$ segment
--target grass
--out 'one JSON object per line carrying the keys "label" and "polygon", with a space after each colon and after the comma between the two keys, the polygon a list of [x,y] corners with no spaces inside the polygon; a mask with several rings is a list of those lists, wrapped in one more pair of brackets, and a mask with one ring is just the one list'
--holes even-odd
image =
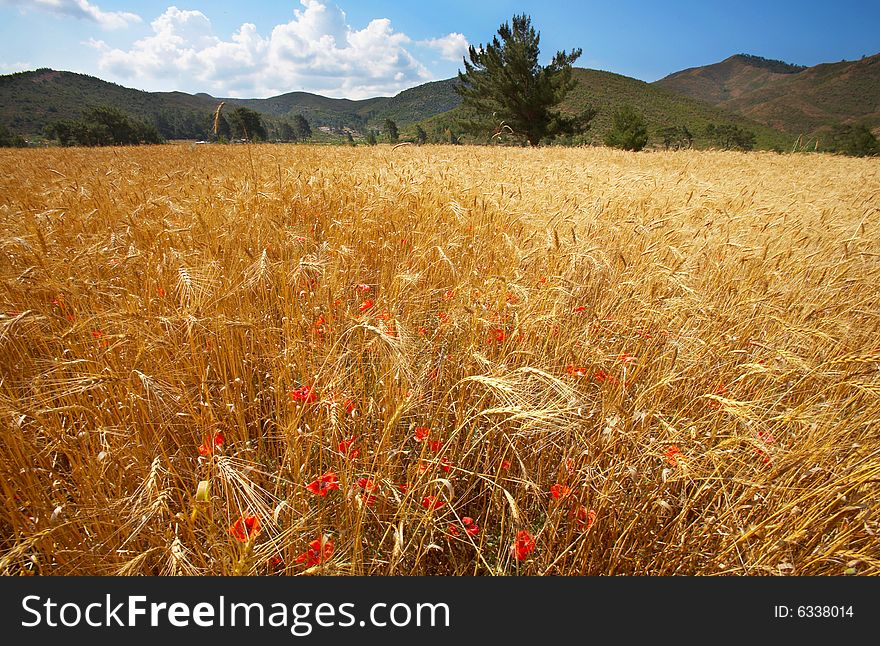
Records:
{"label": "grass", "polygon": [[0,151],[0,416],[4,422],[0,463],[0,572],[7,574],[592,574],[817,574],[880,574],[878,511],[880,472],[880,170],[872,159],[689,151],[635,154],[605,149],[524,149],[427,146],[352,148],[275,145]]}

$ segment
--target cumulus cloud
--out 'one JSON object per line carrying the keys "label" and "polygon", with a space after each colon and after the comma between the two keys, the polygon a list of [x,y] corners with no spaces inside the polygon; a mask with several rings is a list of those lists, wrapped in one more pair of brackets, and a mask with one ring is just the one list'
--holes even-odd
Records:
{"label": "cumulus cloud", "polygon": [[[178,89],[197,84],[198,90],[229,97],[264,97],[301,89],[333,97],[360,98],[395,94],[401,90],[432,79],[431,73],[410,51],[415,44],[406,34],[395,31],[389,19],[375,19],[359,31],[348,24],[345,13],[336,6],[316,0],[301,0],[302,8],[295,10],[292,20],[274,27],[268,36],[261,36],[254,24],[244,23],[227,41],[215,35],[209,18],[201,12],[170,7],[151,24],[153,34],[134,42],[128,49],[112,48],[102,41],[91,40],[90,44],[99,51],[99,68],[121,80],[139,82],[140,86],[158,85],[160,80],[178,79]],[[460,45],[459,34],[451,34],[434,45],[444,54]]]}
{"label": "cumulus cloud", "polygon": [[440,54],[444,59],[452,61],[459,62],[468,55],[469,44],[465,36],[461,33],[453,32],[443,37],[425,40],[420,42],[426,46],[438,50]]}
{"label": "cumulus cloud", "polygon": [[67,17],[94,22],[104,29],[119,29],[142,21],[141,17],[134,13],[118,11],[103,11],[96,5],[92,4],[86,0],[0,0],[2,4],[9,6],[16,6],[25,9],[40,9],[63,17]]}

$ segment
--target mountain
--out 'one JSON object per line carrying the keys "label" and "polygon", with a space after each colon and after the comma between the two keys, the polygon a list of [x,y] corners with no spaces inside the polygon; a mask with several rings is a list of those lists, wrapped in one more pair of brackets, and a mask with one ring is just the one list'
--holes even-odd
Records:
{"label": "mountain", "polygon": [[69,72],[46,69],[0,76],[0,122],[16,134],[31,136],[41,134],[46,125],[57,120],[78,118],[86,108],[99,105],[111,105],[139,118],[151,121],[173,117],[182,122],[189,120],[203,120],[206,130],[210,113],[216,108],[218,100],[206,95],[192,95],[180,92],[147,92],[131,89],[90,76]]}
{"label": "mountain", "polygon": [[[662,131],[667,128],[685,128],[694,136],[693,145],[706,146],[710,144],[705,135],[706,126],[712,123],[716,125],[735,125],[753,132],[756,137],[756,147],[764,149],[790,149],[794,138],[762,124],[699,100],[635,79],[610,72],[580,68],[573,68],[573,77],[578,83],[560,106],[563,113],[576,114],[590,107],[598,110],[584,138],[584,143],[601,144],[611,127],[614,112],[625,104],[630,105],[644,117],[649,130],[649,144],[658,145],[662,143]],[[437,115],[420,123],[427,133],[440,133],[447,129],[455,131],[455,121],[461,116],[458,109]]]}
{"label": "mountain", "polygon": [[629,104],[645,117],[652,143],[658,143],[659,134],[665,127],[685,127],[694,134],[696,145],[709,144],[704,139],[705,127],[711,123],[718,125],[736,125],[751,131],[755,134],[758,148],[787,148],[790,144],[790,138],[771,128],[702,101],[632,78],[609,72],[579,68],[574,70],[574,77],[579,83],[569,94],[561,106],[564,111],[576,112],[591,104],[599,110],[587,134],[593,143],[600,143],[611,126],[612,114],[624,104]]}
{"label": "mountain", "polygon": [[794,135],[813,134],[835,123],[864,123],[876,130],[880,129],[880,53],[858,60],[804,67],[740,54],[715,64],[677,72],[655,82],[654,86],[708,102],[716,106]]}
{"label": "mountain", "polygon": [[381,97],[362,100],[334,99],[304,92],[293,92],[265,99],[249,99],[219,98],[203,93],[192,95],[181,92],[147,92],[128,88],[83,74],[45,69],[0,76],[0,123],[14,133],[30,136],[39,135],[48,124],[58,120],[79,118],[85,109],[99,105],[111,105],[139,118],[156,124],[160,132],[167,138],[205,138],[209,133],[213,113],[220,101],[226,101],[228,110],[242,105],[266,115],[269,121],[290,118],[300,113],[314,126],[324,125],[361,131],[371,127],[380,128],[386,118],[392,118],[402,127],[457,106],[460,100],[452,89],[456,81],[452,79],[430,83],[406,90],[393,97]]}
{"label": "mountain", "polygon": [[[682,70],[651,84],[608,72],[576,68],[573,74],[578,83],[561,107],[572,114],[592,105],[599,111],[585,141],[600,143],[608,130],[614,110],[626,102],[645,115],[653,143],[658,143],[662,129],[682,126],[695,135],[696,146],[709,143],[701,139],[708,124],[733,124],[754,132],[758,148],[787,148],[796,135],[816,133],[836,123],[865,123],[880,133],[880,54],[858,60],[824,64],[808,68],[740,53],[716,64]],[[125,87],[90,76],[46,69],[0,76],[0,124],[16,135],[37,136],[54,120],[78,118],[89,106],[110,105],[154,124],[166,138],[203,138],[208,135],[214,110],[221,101],[227,101],[227,110],[242,105],[262,113],[272,134],[283,121],[302,113],[315,130],[322,126],[364,134],[371,128],[381,129],[385,119],[394,119],[404,136],[412,135],[416,123],[439,139],[446,128],[454,129],[460,99],[454,90],[457,79],[448,79],[424,84],[404,91],[395,96],[355,100],[329,98],[305,92],[292,92],[265,99],[225,99],[202,93],[193,95],[181,92],[146,92]]]}
{"label": "mountain", "polygon": [[304,92],[293,92],[265,99],[225,99],[235,105],[241,105],[273,117],[286,118],[301,114],[312,124],[351,128],[363,132],[371,127],[380,128],[386,119],[393,119],[401,128],[455,107],[461,102],[454,90],[455,78],[428,83],[405,90],[393,97],[380,97],[360,100],[336,99]]}

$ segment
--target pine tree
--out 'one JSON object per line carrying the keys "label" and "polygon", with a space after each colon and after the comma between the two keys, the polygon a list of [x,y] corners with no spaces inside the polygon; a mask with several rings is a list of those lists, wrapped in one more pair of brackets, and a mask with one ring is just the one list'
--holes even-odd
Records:
{"label": "pine tree", "polygon": [[427,143],[427,134],[424,129],[420,126],[416,124],[416,142],[421,145]]}
{"label": "pine tree", "polygon": [[390,143],[394,144],[398,143],[399,137],[399,133],[398,128],[395,122],[389,118],[384,121],[383,129],[387,136]]}
{"label": "pine tree", "polygon": [[471,132],[490,133],[506,125],[518,136],[534,146],[546,139],[583,132],[596,112],[590,109],[573,118],[563,116],[556,108],[577,82],[572,77],[572,64],[582,54],[579,48],[569,53],[558,51],[548,66],[538,65],[540,35],[531,25],[531,18],[525,15],[514,15],[511,23],[502,24],[492,42],[478,49],[473,46],[469,48],[469,60],[464,59],[465,73],[459,72],[459,84],[455,89],[461,96],[464,109],[471,114],[471,118],[465,125]]}

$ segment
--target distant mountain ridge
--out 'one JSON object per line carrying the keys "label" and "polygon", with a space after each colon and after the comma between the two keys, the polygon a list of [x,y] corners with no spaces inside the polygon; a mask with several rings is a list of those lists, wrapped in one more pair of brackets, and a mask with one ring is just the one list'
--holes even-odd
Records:
{"label": "distant mountain ridge", "polygon": [[[631,104],[646,117],[653,142],[657,143],[660,131],[668,127],[688,128],[697,142],[708,123],[737,125],[755,132],[759,148],[786,148],[796,135],[815,132],[836,123],[866,122],[874,129],[880,128],[880,53],[862,60],[805,67],[740,53],[716,64],[682,70],[651,84],[603,71],[574,68],[577,85],[561,107],[567,112],[578,112],[591,105],[599,110],[585,139],[598,144],[610,125],[611,113],[623,104]],[[240,105],[261,112],[275,133],[280,122],[302,113],[315,130],[349,131],[365,136],[369,129],[380,129],[386,119],[393,119],[406,137],[419,125],[434,134],[452,126],[461,100],[455,91],[456,77],[428,83],[403,91],[395,96],[355,100],[330,98],[305,92],[292,92],[264,99],[217,98],[205,93],[145,92],[74,72],[41,69],[0,76],[0,124],[16,134],[38,137],[52,121],[78,118],[84,110],[97,105],[110,105],[156,125],[165,138],[205,138],[210,132],[211,116],[221,100],[226,102],[228,110]]]}
{"label": "distant mountain ridge", "polygon": [[328,126],[362,131],[370,127],[379,127],[387,117],[395,120],[402,127],[458,106],[460,100],[452,89],[457,80],[451,79],[424,84],[404,91],[393,97],[379,97],[361,100],[335,99],[305,92],[293,92],[265,99],[245,99],[214,97],[206,93],[190,94],[179,92],[146,92],[125,87],[83,74],[46,69],[0,76],[0,122],[16,133],[33,136],[41,133],[48,124],[56,120],[78,118],[86,108],[97,105],[111,105],[137,117],[155,123],[164,136],[175,130],[180,130],[179,136],[203,137],[208,133],[211,115],[221,101],[225,101],[228,109],[243,105],[271,118],[286,119],[301,113],[314,126]]}
{"label": "distant mountain ridge", "polygon": [[836,123],[864,123],[873,129],[880,129],[880,53],[859,60],[820,64],[812,67],[794,66],[787,63],[739,54],[715,64],[683,70],[656,81],[654,85],[704,101],[794,135],[815,133]]}

